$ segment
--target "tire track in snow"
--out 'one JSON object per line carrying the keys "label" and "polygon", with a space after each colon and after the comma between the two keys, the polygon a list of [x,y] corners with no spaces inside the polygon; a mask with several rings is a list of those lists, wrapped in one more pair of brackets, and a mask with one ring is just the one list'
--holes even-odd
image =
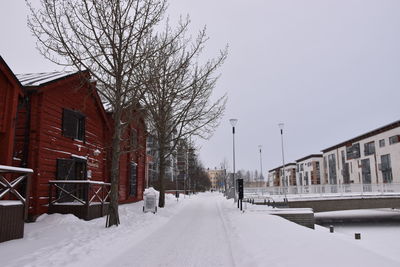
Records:
{"label": "tire track in snow", "polygon": [[[227,224],[223,214],[221,210],[220,203],[219,201],[214,204],[218,207],[217,208],[218,214],[222,223],[222,224],[224,231],[225,239],[227,240],[230,257],[232,265],[229,265],[234,267],[236,266],[235,261],[233,254],[232,243],[228,230]],[[230,232],[232,232],[231,230]]]}

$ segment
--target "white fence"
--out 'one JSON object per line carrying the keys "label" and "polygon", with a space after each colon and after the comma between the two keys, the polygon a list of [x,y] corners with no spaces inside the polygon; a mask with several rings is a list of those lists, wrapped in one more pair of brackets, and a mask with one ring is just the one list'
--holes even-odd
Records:
{"label": "white fence", "polygon": [[270,196],[302,195],[319,195],[323,196],[330,195],[381,195],[400,194],[400,183],[389,183],[387,184],[336,184],[314,185],[303,186],[273,187],[243,188],[245,195]]}

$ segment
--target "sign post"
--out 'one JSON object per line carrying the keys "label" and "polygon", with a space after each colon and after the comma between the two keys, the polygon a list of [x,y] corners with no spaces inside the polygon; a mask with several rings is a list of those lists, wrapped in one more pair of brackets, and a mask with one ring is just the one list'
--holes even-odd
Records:
{"label": "sign post", "polygon": [[242,202],[244,195],[244,190],[243,179],[239,179],[237,180],[238,186],[238,197],[240,204],[240,209],[242,212]]}

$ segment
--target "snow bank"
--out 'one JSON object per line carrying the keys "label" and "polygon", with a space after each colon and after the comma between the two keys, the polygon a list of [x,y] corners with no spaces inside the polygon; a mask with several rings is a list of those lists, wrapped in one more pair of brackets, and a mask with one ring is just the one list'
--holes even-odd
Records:
{"label": "snow bank", "polygon": [[232,247],[234,251],[236,266],[298,266],[317,267],[322,266],[326,267],[367,266],[373,267],[378,266],[400,266],[400,256],[396,261],[387,257],[381,255],[371,247],[363,245],[364,240],[354,240],[354,236],[343,235],[338,233],[331,234],[327,228],[321,227],[316,225],[316,229],[314,230],[301,226],[277,216],[269,215],[268,208],[264,211],[260,210],[254,210],[254,206],[243,213],[238,212],[237,209],[232,208],[232,204],[224,202],[224,212],[227,224],[232,230]]}
{"label": "snow bank", "polygon": [[86,221],[79,219],[73,215],[47,214],[40,216],[35,223],[26,224],[24,238],[16,240],[0,243],[0,252],[1,266],[14,267],[20,267],[27,266],[31,267],[56,266],[101,266],[110,259],[110,255],[115,255],[135,244],[141,241],[154,231],[166,223],[187,204],[183,201],[178,202],[174,199],[166,198],[166,208],[158,209],[157,214],[149,213],[143,213],[142,209],[143,205],[143,201],[131,204],[121,205],[119,211],[121,224],[117,227],[105,228],[105,217],[96,219],[91,221]]}

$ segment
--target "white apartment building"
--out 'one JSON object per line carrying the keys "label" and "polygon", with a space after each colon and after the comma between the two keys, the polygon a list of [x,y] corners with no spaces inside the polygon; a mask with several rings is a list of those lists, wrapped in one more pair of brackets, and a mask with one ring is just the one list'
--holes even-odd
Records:
{"label": "white apartment building", "polygon": [[351,183],[360,184],[400,183],[400,120],[371,131],[346,141],[323,150],[323,168],[321,184],[347,184]]}
{"label": "white apartment building", "polygon": [[207,173],[211,183],[211,189],[214,190],[224,189],[224,185],[226,174],[226,170],[224,169],[218,169],[217,171],[216,167],[214,170],[210,169],[207,170]]}
{"label": "white apartment building", "polygon": [[292,185],[296,185],[296,164],[294,163],[287,163],[289,164],[285,164],[285,174],[283,177],[283,166],[280,166],[274,169],[268,171],[268,178],[267,185],[270,186],[281,186]]}
{"label": "white apartment building", "polygon": [[267,187],[270,187],[275,186],[274,183],[275,177],[276,175],[275,170],[270,170],[268,171],[267,180]]}
{"label": "white apartment building", "polygon": [[302,186],[312,185],[317,184],[321,184],[321,180],[323,172],[323,158],[322,154],[314,154],[307,156],[300,159],[296,160],[296,177],[297,185]]}

